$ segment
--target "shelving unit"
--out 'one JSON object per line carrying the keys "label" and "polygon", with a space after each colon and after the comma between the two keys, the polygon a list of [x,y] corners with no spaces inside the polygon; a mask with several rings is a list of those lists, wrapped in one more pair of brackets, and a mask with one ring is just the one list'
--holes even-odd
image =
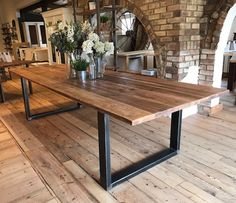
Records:
{"label": "shelving unit", "polygon": [[108,6],[100,6],[100,0],[94,0],[96,7],[96,9],[88,10],[88,9],[81,12],[76,12],[75,4],[75,0],[74,0],[73,4],[73,8],[74,12],[73,14],[75,20],[77,15],[88,16],[96,14],[97,16],[97,33],[100,37],[101,33],[101,22],[100,17],[101,13],[108,12],[112,12],[112,40],[114,44],[114,64],[113,64],[116,70],[117,64],[117,43],[116,24],[116,12],[120,7],[120,6],[116,4],[116,0],[112,0],[112,5]]}
{"label": "shelving unit", "polygon": [[16,28],[11,26],[9,23],[4,23],[6,24],[2,24],[2,32],[5,48],[6,51],[12,53],[13,48],[12,45],[15,39],[16,41],[17,39],[17,37]]}

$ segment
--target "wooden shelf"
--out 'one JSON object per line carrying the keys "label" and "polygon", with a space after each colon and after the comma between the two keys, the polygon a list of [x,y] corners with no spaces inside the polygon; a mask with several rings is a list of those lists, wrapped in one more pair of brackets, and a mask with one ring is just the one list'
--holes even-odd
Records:
{"label": "wooden shelf", "polygon": [[[91,15],[96,14],[97,10],[96,12],[96,9],[92,9],[94,10],[85,10],[81,12],[77,12],[77,15]],[[109,12],[113,11],[112,10],[112,6],[105,6],[101,8],[100,9],[100,13]],[[122,7],[120,5],[116,5],[116,9],[118,9]]]}
{"label": "wooden shelf", "polygon": [[2,35],[4,36],[3,39],[4,42],[3,43],[5,46],[5,50],[10,50],[14,49],[12,47],[12,41],[16,39],[17,39],[16,29],[15,27],[11,27],[9,23],[4,23],[6,24],[2,24]]}

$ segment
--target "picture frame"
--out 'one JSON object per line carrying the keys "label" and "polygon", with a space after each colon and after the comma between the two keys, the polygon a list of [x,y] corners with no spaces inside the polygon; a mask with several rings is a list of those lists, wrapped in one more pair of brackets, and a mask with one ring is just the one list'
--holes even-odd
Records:
{"label": "picture frame", "polygon": [[96,2],[88,2],[89,10],[95,10],[96,8]]}
{"label": "picture frame", "polygon": [[3,52],[1,53],[0,51],[0,62],[6,62],[5,56],[4,56]]}
{"label": "picture frame", "polygon": [[12,58],[9,52],[3,52],[4,58],[5,58],[5,62],[12,62]]}

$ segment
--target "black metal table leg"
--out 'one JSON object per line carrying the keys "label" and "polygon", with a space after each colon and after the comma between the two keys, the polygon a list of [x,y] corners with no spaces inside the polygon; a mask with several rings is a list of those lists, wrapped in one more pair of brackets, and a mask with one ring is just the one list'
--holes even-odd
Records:
{"label": "black metal table leg", "polygon": [[24,103],[25,111],[25,115],[27,120],[31,120],[31,116],[30,107],[29,98],[27,84],[25,79],[23,78],[21,78],[22,92]]}
{"label": "black metal table leg", "polygon": [[170,142],[170,147],[160,152],[158,152],[123,169],[112,174],[111,173],[110,149],[110,144],[109,123],[109,119],[108,115],[104,114],[105,113],[98,112],[98,124],[99,146],[99,150],[100,172],[100,184],[104,189],[108,190],[117,185],[141,173],[162,162],[176,155],[177,155],[178,151],[180,148],[181,129],[182,119],[182,110],[172,113],[171,123]]}
{"label": "black metal table leg", "polygon": [[181,129],[182,125],[182,111],[183,110],[172,113],[171,126],[171,130],[170,134],[171,132],[170,141],[170,148],[177,150],[181,149],[180,148]]}
{"label": "black metal table leg", "polygon": [[109,190],[111,187],[111,170],[110,151],[110,141],[109,116],[105,114],[98,112],[98,124],[99,148],[99,154],[100,174],[100,183],[103,188],[107,190]]}
{"label": "black metal table leg", "polygon": [[8,68],[9,79],[12,80],[12,75],[10,71],[9,72],[10,68]]}
{"label": "black metal table leg", "polygon": [[0,92],[1,102],[4,103],[5,101],[4,91],[2,85],[2,83],[0,83]]}
{"label": "black metal table leg", "polygon": [[32,82],[30,81],[28,81],[29,89],[30,94],[33,94]]}
{"label": "black metal table leg", "polygon": [[41,118],[47,116],[53,115],[56,114],[73,110],[78,109],[80,106],[81,105],[77,103],[77,104],[71,106],[58,109],[52,111],[44,112],[36,114],[31,114],[30,108],[29,97],[27,83],[26,79],[22,78],[21,79],[22,91],[24,103],[26,119],[29,120],[31,120]]}
{"label": "black metal table leg", "polygon": [[[28,81],[29,90],[30,94],[33,94],[32,82],[30,81]],[[29,66],[29,64],[26,64],[26,68],[30,67]]]}

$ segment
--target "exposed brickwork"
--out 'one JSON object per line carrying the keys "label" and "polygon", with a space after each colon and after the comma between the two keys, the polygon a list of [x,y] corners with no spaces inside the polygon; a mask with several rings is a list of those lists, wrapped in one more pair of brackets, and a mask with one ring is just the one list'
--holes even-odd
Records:
{"label": "exposed brickwork", "polygon": [[222,27],[226,17],[229,10],[236,2],[236,0],[207,0],[207,3],[204,8],[204,14],[201,20],[200,33],[201,31],[201,56],[200,63],[199,82],[200,84],[211,85],[212,85],[213,81],[214,67],[215,53],[221,32]]}
{"label": "exposed brickwork", "polygon": [[209,85],[207,84],[212,84],[213,80],[214,62],[215,54],[215,50],[209,49],[202,49],[201,51],[200,60],[201,62],[199,72],[199,83],[202,84]]}
{"label": "exposed brickwork", "polygon": [[[200,65],[199,80],[201,84],[212,84],[213,79],[215,51],[218,43],[221,30],[223,24],[228,11],[233,4],[236,3],[236,0],[120,0],[122,7],[126,8],[135,14],[143,24],[147,31],[154,47],[157,56],[157,62],[159,66],[159,72],[162,76],[180,80],[187,72],[189,66]],[[87,5],[87,1],[78,1],[82,8]],[[101,3],[110,4],[110,0],[105,0]]]}

